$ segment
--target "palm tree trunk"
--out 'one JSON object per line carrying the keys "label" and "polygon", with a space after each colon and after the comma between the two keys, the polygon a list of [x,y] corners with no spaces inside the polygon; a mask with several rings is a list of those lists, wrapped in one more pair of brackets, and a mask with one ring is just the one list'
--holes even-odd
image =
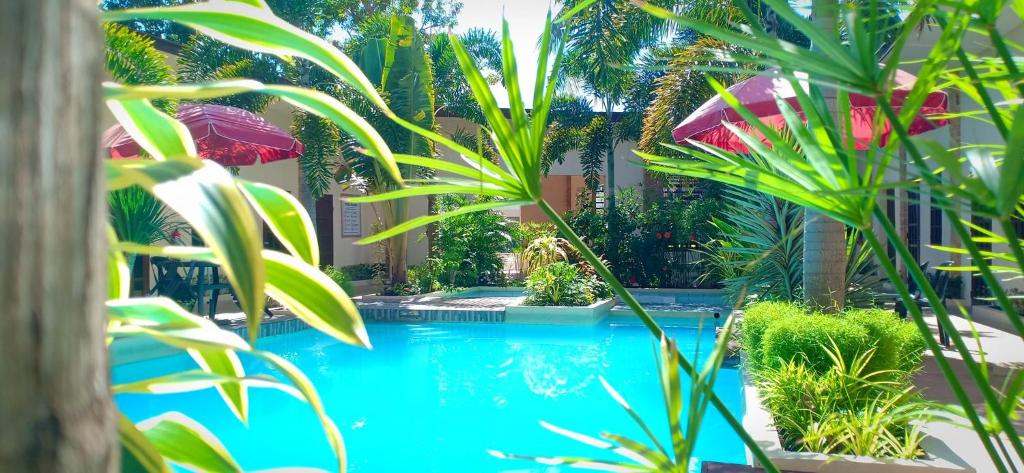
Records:
{"label": "palm tree trunk", "polygon": [[[311,190],[304,167],[297,159],[296,164],[298,171],[298,199],[312,220],[315,234],[317,224],[316,211],[316,199]],[[299,76],[297,81],[299,86],[308,88],[310,85],[309,67],[312,65],[300,60],[296,63],[300,70]],[[301,111],[297,113],[309,113]],[[292,119],[295,120],[295,114]],[[299,160],[303,159],[300,156]]]}
{"label": "palm tree trunk", "polygon": [[[390,257],[389,261],[390,265],[389,271],[392,284],[403,284],[407,282],[408,251],[408,233],[404,232],[388,240]],[[399,199],[390,203],[391,219],[392,221],[387,224],[389,228],[408,220],[408,203],[407,199]]]}
{"label": "palm tree trunk", "polygon": [[98,144],[100,116],[103,47],[95,0],[4,0],[0,5],[0,129],[0,249],[0,300],[5,305],[0,315],[0,472],[112,472],[118,468],[118,451],[105,343],[106,247],[106,190]]}
{"label": "palm tree trunk", "polygon": [[[810,209],[805,209],[804,230],[804,258],[803,269],[804,301],[809,306],[829,311],[842,309],[845,301],[846,284],[845,225]],[[812,5],[814,22],[822,31],[831,32],[835,30],[835,19],[838,12],[838,0],[813,0]],[[835,109],[834,103],[830,108]]]}
{"label": "palm tree trunk", "polygon": [[618,263],[618,221],[615,206],[615,172],[614,153],[615,141],[613,135],[613,126],[612,122],[613,114],[611,98],[606,98],[604,102],[606,118],[606,130],[608,143],[606,162],[605,204],[607,215],[608,232],[607,245],[607,258],[613,266]]}

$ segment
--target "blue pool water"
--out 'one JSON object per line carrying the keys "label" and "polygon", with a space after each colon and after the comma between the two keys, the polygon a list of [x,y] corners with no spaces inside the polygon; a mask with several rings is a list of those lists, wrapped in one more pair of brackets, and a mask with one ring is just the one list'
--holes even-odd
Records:
{"label": "blue pool water", "polygon": [[[611,317],[594,327],[497,324],[371,324],[367,327],[375,347],[371,352],[350,347],[312,330],[258,340],[258,347],[278,353],[293,362],[313,380],[346,441],[351,472],[551,472],[560,470],[529,462],[496,459],[485,452],[491,448],[510,453],[541,455],[584,455],[608,459],[608,455],[540,428],[539,420],[595,437],[602,432],[618,433],[640,440],[646,437],[602,388],[597,376],[604,376],[668,444],[663,405],[654,364],[651,335],[632,317]],[[118,406],[136,422],[170,410],[182,411],[216,432],[246,471],[289,466],[319,467],[332,472],[337,466],[317,421],[306,405],[276,390],[251,390],[249,427],[233,418],[213,389],[192,393],[160,395],[118,395]],[[741,463],[746,459],[742,443],[711,407],[700,431],[696,458]],[[112,373],[117,383],[195,367],[190,358],[180,356],[117,366]],[[689,321],[663,320],[668,334],[677,338],[682,353],[693,353],[700,337],[702,362],[713,343],[713,327],[700,331]],[[737,370],[722,369],[715,390],[738,417],[742,414],[741,385]],[[243,358],[249,373],[269,372],[261,362]]]}
{"label": "blue pool water", "polygon": [[[645,308],[652,311],[661,311],[706,312],[711,313],[718,312],[724,316],[730,313],[732,309],[724,300],[721,294],[716,292],[657,290],[634,289],[630,291]],[[620,303],[613,308],[617,310],[629,310],[626,306]]]}

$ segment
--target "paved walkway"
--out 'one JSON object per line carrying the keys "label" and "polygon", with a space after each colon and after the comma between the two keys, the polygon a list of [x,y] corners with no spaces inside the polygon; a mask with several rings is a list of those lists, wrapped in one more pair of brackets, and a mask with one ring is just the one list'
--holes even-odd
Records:
{"label": "paved walkway", "polygon": [[[978,343],[974,340],[968,320],[958,317],[953,317],[954,324],[969,347],[973,358],[978,361],[983,354],[989,365],[990,383],[999,390],[1012,371],[1024,369],[1024,340],[1015,335],[983,325],[975,324],[978,335]],[[968,428],[956,426],[945,423],[934,422],[926,425],[923,431],[947,443],[968,465],[975,468],[978,473],[997,472],[976,434]],[[915,378],[915,385],[919,387],[926,398],[948,404],[958,404],[930,351],[926,351],[923,371]],[[984,401],[971,381],[962,357],[955,349],[945,349],[944,353],[954,371],[965,386],[969,396],[979,412],[983,412]],[[930,316],[926,318],[937,338],[936,318]],[[1017,420],[1018,432],[1024,432],[1024,420]],[[1015,459],[1018,469],[1024,472],[1024,466],[1019,459]]]}

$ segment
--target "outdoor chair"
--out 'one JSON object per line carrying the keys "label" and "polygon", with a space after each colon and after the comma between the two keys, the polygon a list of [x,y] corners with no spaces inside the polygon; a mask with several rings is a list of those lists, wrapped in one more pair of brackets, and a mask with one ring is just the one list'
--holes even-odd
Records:
{"label": "outdoor chair", "polygon": [[[936,269],[928,277],[929,283],[936,292],[942,304],[946,302],[950,279],[948,271]],[[912,280],[907,282],[910,289],[913,302],[922,309],[930,307],[930,303],[924,295],[922,290]],[[945,347],[949,347],[950,343],[950,339],[944,328],[941,324],[937,324],[938,328],[940,344]],[[895,310],[900,317],[905,319],[908,313],[906,307],[901,299],[897,299]],[[947,261],[938,266],[940,268],[953,266],[953,261]],[[927,262],[920,266],[922,270],[927,274],[928,263]]]}

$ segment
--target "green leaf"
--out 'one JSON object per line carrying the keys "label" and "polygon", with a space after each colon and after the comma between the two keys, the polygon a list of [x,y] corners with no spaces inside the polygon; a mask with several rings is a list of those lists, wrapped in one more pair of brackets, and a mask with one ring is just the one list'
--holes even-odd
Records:
{"label": "green leaf", "polygon": [[130,293],[130,285],[131,277],[129,267],[123,253],[113,248],[118,243],[118,239],[113,228],[108,223],[107,230],[108,243],[112,248],[108,248],[107,269],[107,278],[108,288],[107,299],[120,299],[128,297]]}
{"label": "green leaf", "polygon": [[265,184],[247,181],[239,180],[238,184],[247,198],[281,243],[294,255],[311,265],[319,265],[319,249],[312,220],[301,204],[295,197],[279,188]]}
{"label": "green leaf", "polygon": [[122,465],[120,470],[124,473],[171,473],[170,469],[166,464],[159,452],[152,444],[124,414],[118,412],[118,436],[121,447]]}
{"label": "green leaf", "polygon": [[602,375],[598,377],[605,389],[613,399],[617,403],[623,408],[651,440],[658,450],[667,458],[668,454],[659,441],[656,436],[643,420],[629,405],[626,401],[607,381]]}
{"label": "green leaf", "polygon": [[171,412],[139,423],[139,427],[143,434],[162,455],[171,462],[202,471],[213,472],[242,472],[241,468],[215,436],[199,423],[179,412]]}
{"label": "green leaf", "polygon": [[252,354],[267,361],[282,373],[298,388],[317,415],[332,447],[339,460],[338,471],[342,472],[346,471],[346,453],[341,434],[334,422],[327,414],[313,384],[299,369],[283,358],[273,353],[256,350]]}
{"label": "green leaf", "polygon": [[554,23],[562,23],[570,19],[594,3],[597,0],[583,0],[578,3],[560,16]]}
{"label": "green leaf", "polygon": [[[262,253],[267,269],[266,292],[298,317],[313,327],[346,343],[369,348],[370,344],[362,321],[354,304],[340,287],[316,267],[286,254],[265,249]],[[160,247],[121,243],[120,248],[134,253],[217,263],[217,257],[207,248],[195,247],[165,246]]]}
{"label": "green leaf", "polygon": [[151,105],[149,101],[144,99],[129,99],[108,99],[106,102],[109,109],[124,129],[149,155],[158,160],[177,159],[195,159],[197,154],[194,142],[187,128],[175,119]]}
{"label": "green leaf", "polygon": [[235,184],[231,175],[216,162],[205,160],[199,169],[188,175],[174,180],[157,183],[147,189],[187,221],[214,253],[238,297],[241,307],[246,314],[251,338],[256,336],[265,301],[264,288],[265,270],[260,253],[262,246],[261,234],[245,198]]}
{"label": "green leaf", "polygon": [[[250,347],[233,332],[222,330],[209,320],[189,313],[167,298],[138,298],[107,301],[108,317],[116,323],[107,330],[114,338],[143,334],[169,345],[185,349],[203,371],[233,378],[244,378],[244,370],[235,350],[249,351]],[[243,422],[247,422],[248,408],[248,392],[242,383],[218,383],[215,388],[235,415]]]}
{"label": "green leaf", "polygon": [[203,165],[199,160],[156,161],[143,159],[133,159],[131,160],[104,160],[104,166],[107,177],[107,186],[109,191],[119,190],[134,185],[138,185],[148,188],[158,183],[174,180],[189,175]]}
{"label": "green leaf", "polygon": [[[243,378],[245,375],[243,366],[236,352],[232,350],[197,348],[190,348],[186,351],[200,367],[204,371],[229,378]],[[245,424],[248,420],[248,391],[245,385],[239,382],[223,382],[214,386],[234,415]]]}
{"label": "green leaf", "polygon": [[267,269],[267,292],[302,320],[314,328],[346,343],[368,348],[371,346],[365,327],[354,303],[334,281],[317,268],[304,263],[296,258],[275,251],[265,250],[263,254]]}
{"label": "green leaf", "polygon": [[472,182],[462,181],[457,184],[441,183],[450,181],[435,181],[436,183],[408,187],[385,193],[345,198],[346,201],[354,203],[371,203],[427,195],[459,194],[484,195],[500,197],[515,198],[515,195],[501,188],[496,188],[490,184],[482,184],[476,185]]}
{"label": "green leaf", "polygon": [[243,377],[233,377],[200,370],[191,370],[182,372],[150,378],[129,383],[124,383],[112,386],[112,391],[116,394],[130,393],[143,394],[172,394],[214,388],[225,383],[236,383],[255,388],[269,388],[282,391],[304,401],[303,395],[293,387],[282,383],[273,377],[264,375],[251,375]]}
{"label": "green leaf", "polygon": [[116,338],[142,334],[150,336],[163,343],[183,349],[222,349],[247,351],[251,349],[243,339],[232,332],[222,330],[211,321],[187,312],[169,299],[161,297],[137,298],[106,301],[109,320],[117,323],[109,329],[110,334]]}
{"label": "green leaf", "polygon": [[203,2],[171,7],[105,11],[102,16],[102,21],[117,22],[132,20],[165,20],[180,23],[227,44],[248,50],[276,55],[281,57],[298,56],[314,62],[343,80],[383,111],[388,109],[386,103],[370,82],[362,73],[352,60],[332,46],[327,40],[308,33],[275,16],[269,8],[252,6],[236,2]]}
{"label": "green leaf", "polygon": [[478,168],[469,167],[441,159],[429,158],[419,156],[405,155],[400,154],[395,156],[396,161],[401,164],[405,164],[422,167],[439,171],[443,171],[477,180],[505,188],[515,193],[516,188],[510,188],[510,184],[504,180],[499,176],[493,175],[489,170],[485,170]]}
{"label": "green leaf", "polygon": [[534,203],[533,201],[519,200],[505,200],[501,201],[494,201],[479,203],[463,206],[456,210],[442,214],[421,216],[401,223],[374,235],[364,238],[356,242],[356,244],[367,244],[376,242],[429,224],[437,221],[457,215],[498,208],[526,205]]}
{"label": "green leaf", "polygon": [[1022,195],[1024,195],[1024,148],[1024,106],[1018,105],[1015,111],[1009,138],[1007,142],[1007,151],[1003,158],[1000,176],[1000,186],[997,203],[999,213],[1004,216],[1009,216],[1014,213]]}

